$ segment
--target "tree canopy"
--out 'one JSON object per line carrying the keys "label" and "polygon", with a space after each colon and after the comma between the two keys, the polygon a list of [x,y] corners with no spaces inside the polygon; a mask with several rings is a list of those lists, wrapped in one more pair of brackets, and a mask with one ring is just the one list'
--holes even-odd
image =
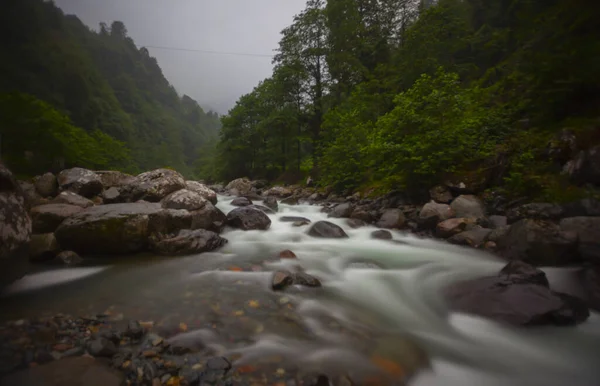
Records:
{"label": "tree canopy", "polygon": [[597,106],[600,99],[600,41],[599,6],[583,0],[327,0],[308,0],[306,7],[282,33],[273,73],[250,93],[241,97],[234,108],[224,117],[217,157],[222,167],[213,169],[214,177],[225,179],[242,176],[286,180],[290,175],[297,180],[310,174],[322,185],[334,187],[340,191],[374,187],[385,189],[423,189],[444,178],[477,178],[482,184],[507,186],[516,194],[542,195],[558,183],[558,172],[543,162],[542,152],[550,139],[564,126],[597,127]]}
{"label": "tree canopy", "polygon": [[3,49],[3,59],[0,63],[0,109],[4,112],[0,118],[0,132],[2,136],[2,156],[16,172],[31,174],[51,170],[57,166],[57,160],[62,159],[61,165],[120,169],[134,172],[167,166],[172,167],[189,176],[201,174],[204,166],[206,153],[216,145],[221,121],[216,113],[206,112],[190,96],[180,96],[165,78],[155,58],[151,57],[146,48],[138,48],[128,35],[126,27],[122,22],[116,21],[109,25],[102,23],[97,32],[84,25],[77,17],[65,14],[51,2],[40,0],[5,0],[0,18],[0,39]]}

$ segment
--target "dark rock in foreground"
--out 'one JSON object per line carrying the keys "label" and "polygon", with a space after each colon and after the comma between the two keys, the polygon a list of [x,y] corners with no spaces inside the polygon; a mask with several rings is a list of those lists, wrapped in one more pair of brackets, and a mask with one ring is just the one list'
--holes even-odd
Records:
{"label": "dark rock in foreground", "polygon": [[258,209],[251,207],[242,207],[231,210],[227,215],[227,225],[244,230],[265,230],[270,229],[271,221],[265,213]]}
{"label": "dark rock in foreground", "polygon": [[219,233],[223,230],[227,221],[227,216],[219,209],[215,207],[212,203],[208,202],[202,209],[195,211],[191,212],[192,218],[191,229],[202,229],[209,230],[214,232]]}
{"label": "dark rock in foreground", "polygon": [[32,223],[25,206],[25,199],[20,187],[9,170],[0,163],[0,262],[3,266],[0,270],[0,288],[25,274],[28,264],[27,251],[32,231]]}
{"label": "dark rock in foreground", "polygon": [[69,191],[63,191],[55,198],[52,201],[53,204],[64,204],[78,206],[82,208],[86,208],[94,205],[94,202],[76,193]]}
{"label": "dark rock in foreground", "polygon": [[243,207],[248,206],[253,204],[251,200],[245,197],[240,197],[236,198],[231,201],[231,205],[239,207]]}
{"label": "dark rock in foreground", "polygon": [[515,261],[510,263],[499,272],[498,276],[486,277],[454,284],[445,290],[445,297],[453,309],[457,311],[482,316],[497,321],[519,326],[548,325],[566,326],[578,324],[586,320],[589,316],[589,310],[582,300],[569,295],[552,291],[549,287],[545,274],[541,271],[521,261]]}
{"label": "dark rock in foreground", "polygon": [[305,222],[309,223],[312,222],[308,219],[303,217],[297,216],[281,216],[283,217],[279,218],[279,221],[284,222]]}
{"label": "dark rock in foreground", "polygon": [[62,248],[69,249],[82,254],[122,254],[138,252],[146,249],[149,232],[150,217],[162,210],[158,204],[144,203],[131,203],[127,204],[111,204],[91,207],[70,217],[62,223],[55,233],[57,239]]}
{"label": "dark rock in foreground", "polygon": [[263,202],[264,205],[272,210],[276,212],[278,211],[278,205],[277,201],[275,197],[269,196],[271,197],[266,197]]}
{"label": "dark rock in foreground", "polygon": [[522,260],[530,264],[552,266],[570,264],[579,261],[578,248],[578,241],[576,232],[563,231],[558,225],[551,222],[543,220],[524,219],[512,224],[506,233],[497,240],[498,249],[501,255],[510,260]]}
{"label": "dark rock in foreground", "polygon": [[322,238],[349,238],[342,228],[337,225],[327,221],[318,221],[312,225],[308,232],[310,236]]}
{"label": "dark rock in foreground", "polygon": [[383,213],[381,217],[377,223],[376,222],[377,227],[388,229],[400,229],[404,227],[406,220],[404,213],[399,209],[386,209]]}
{"label": "dark rock in foreground", "polygon": [[392,236],[391,232],[390,232],[386,230],[377,230],[372,232],[371,233],[370,237],[374,239],[385,240],[392,240],[393,237]]}
{"label": "dark rock in foreground", "polygon": [[47,233],[54,232],[64,220],[83,211],[84,209],[78,206],[65,204],[48,204],[46,205],[36,206],[30,211],[33,225],[33,231],[36,233]]}
{"label": "dark rock in foreground", "polygon": [[153,242],[152,249],[159,254],[168,255],[181,255],[202,253],[214,250],[222,246],[228,242],[217,234],[213,232],[201,229],[196,230],[182,230],[175,236],[169,237]]}

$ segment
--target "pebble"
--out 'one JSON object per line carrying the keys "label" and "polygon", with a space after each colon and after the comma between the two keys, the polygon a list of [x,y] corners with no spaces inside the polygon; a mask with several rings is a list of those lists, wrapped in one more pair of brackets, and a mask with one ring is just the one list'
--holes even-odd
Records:
{"label": "pebble", "polygon": [[293,284],[294,280],[291,272],[283,270],[273,272],[271,288],[274,290],[281,290],[285,289],[289,285]]}

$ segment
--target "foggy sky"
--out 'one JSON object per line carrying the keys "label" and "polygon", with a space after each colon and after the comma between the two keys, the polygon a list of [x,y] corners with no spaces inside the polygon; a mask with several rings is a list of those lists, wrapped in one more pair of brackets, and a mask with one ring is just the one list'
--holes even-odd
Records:
{"label": "foggy sky", "polygon": [[[124,21],[129,34],[139,47],[147,45],[216,51],[267,54],[272,54],[279,41],[281,30],[291,23],[294,15],[299,13],[304,7],[306,0],[55,0],[56,4],[67,14],[75,14],[87,25],[97,30],[100,22],[110,23],[115,20]],[[197,100],[206,110],[213,109],[220,113],[226,113],[241,95],[250,91],[261,80],[271,75],[272,67],[271,58],[214,54],[176,51],[148,48],[152,56],[156,57],[166,77],[180,94],[187,94]]]}

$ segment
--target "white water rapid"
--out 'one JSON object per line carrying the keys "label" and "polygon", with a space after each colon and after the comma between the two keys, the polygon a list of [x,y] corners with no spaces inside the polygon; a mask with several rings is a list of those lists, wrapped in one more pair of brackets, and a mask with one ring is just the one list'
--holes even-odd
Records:
{"label": "white water rapid", "polygon": [[[576,327],[511,328],[476,317],[449,312],[439,294],[440,288],[458,280],[496,273],[505,264],[500,259],[480,251],[454,246],[433,240],[420,239],[401,232],[392,232],[397,243],[369,238],[374,227],[351,229],[343,219],[330,219],[316,206],[279,204],[279,212],[269,216],[273,223],[268,231],[244,231],[228,229],[222,234],[230,242],[217,253],[167,260],[125,269],[80,268],[48,271],[27,277],[16,283],[10,291],[16,293],[39,287],[73,280],[74,276],[91,274],[111,283],[111,288],[146,294],[156,305],[173,301],[161,299],[163,294],[191,288],[195,291],[213,285],[219,293],[231,289],[234,295],[243,298],[247,296],[245,286],[234,287],[237,282],[259,283],[259,290],[274,296],[269,288],[270,270],[303,268],[307,273],[319,278],[324,286],[319,289],[294,289],[288,293],[277,293],[278,299],[288,298],[299,305],[295,310],[314,339],[308,341],[276,329],[262,328],[249,338],[250,343],[241,347],[223,349],[242,354],[242,362],[274,354],[293,359],[294,363],[309,368],[361,371],[361,366],[370,367],[360,349],[372,345],[398,363],[410,368],[420,361],[417,346],[430,358],[430,365],[408,381],[415,386],[461,386],[476,385],[495,386],[514,385],[519,386],[600,385],[600,315],[593,313],[586,322]],[[343,227],[350,239],[318,239],[306,235],[307,227],[295,227],[290,223],[278,221],[283,216],[302,216],[312,221],[327,220]],[[107,300],[113,294],[86,276],[77,287],[88,300],[98,297]],[[223,267],[245,263],[263,264],[267,271],[236,272]],[[226,213],[235,208],[229,204],[232,198],[220,196],[217,206]],[[298,259],[273,259],[285,249],[293,251]],[[353,339],[331,327],[331,319],[351,333]],[[364,333],[365,340],[356,339]]]}

